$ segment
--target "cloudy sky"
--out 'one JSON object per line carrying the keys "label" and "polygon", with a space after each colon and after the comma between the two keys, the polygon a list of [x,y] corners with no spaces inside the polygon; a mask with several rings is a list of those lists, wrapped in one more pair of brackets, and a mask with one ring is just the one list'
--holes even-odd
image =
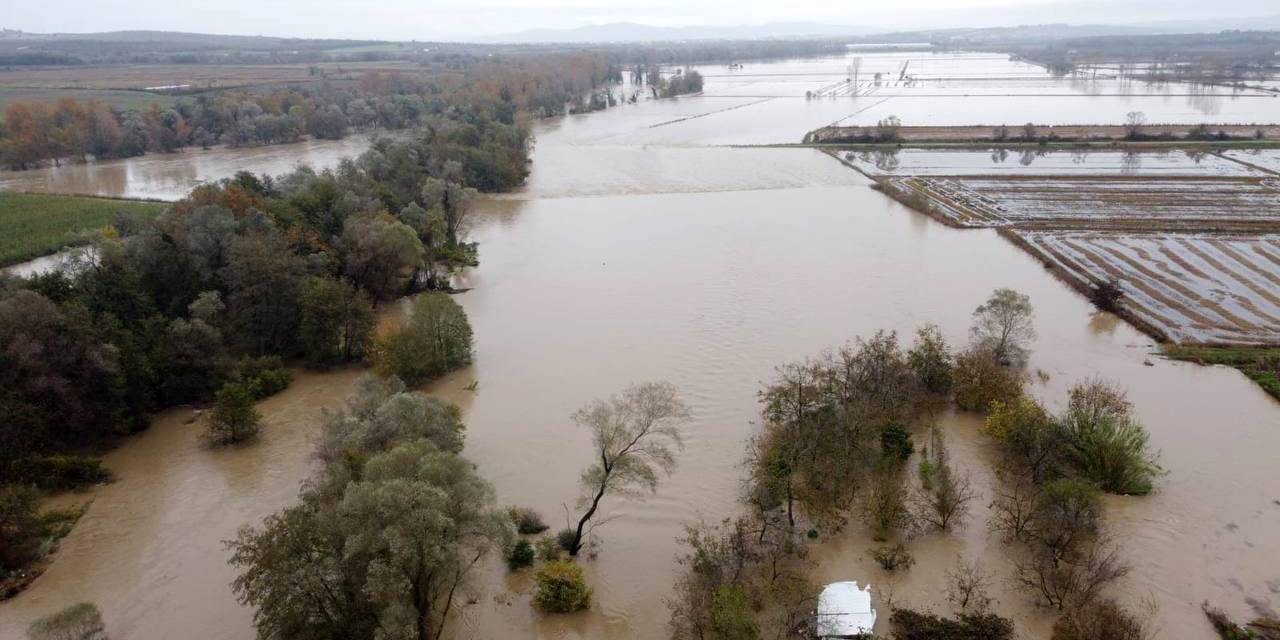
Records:
{"label": "cloudy sky", "polygon": [[614,22],[632,22],[663,26],[762,24],[772,22],[812,21],[893,29],[1005,25],[1053,22],[1084,23],[1125,23],[1280,14],[1280,2],[1273,0],[946,0],[655,0],[638,3],[633,0],[209,0],[198,2],[175,2],[171,0],[0,0],[0,27],[37,32],[86,32],[131,29],[148,29],[273,36],[397,39],[461,39],[539,28],[567,28]]}

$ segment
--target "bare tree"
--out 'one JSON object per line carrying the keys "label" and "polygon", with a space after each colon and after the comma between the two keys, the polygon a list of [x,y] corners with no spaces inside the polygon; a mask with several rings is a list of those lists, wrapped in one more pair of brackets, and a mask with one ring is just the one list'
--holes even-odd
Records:
{"label": "bare tree", "polygon": [[1037,337],[1032,322],[1034,310],[1028,296],[1008,288],[1001,288],[993,292],[989,299],[973,312],[974,324],[971,329],[971,336],[976,343],[990,350],[995,359],[1005,366],[1024,363],[1028,350],[1028,344]]}
{"label": "bare tree", "polygon": [[921,487],[913,497],[917,512],[916,517],[922,522],[943,531],[949,531],[952,527],[961,522],[967,513],[971,502],[978,497],[978,493],[972,486],[969,474],[959,475],[952,470],[948,461],[947,450],[941,432],[935,428],[933,432],[932,460],[930,462],[932,466],[931,480],[928,487]]}
{"label": "bare tree", "polygon": [[1082,544],[1068,556],[1055,560],[1054,555],[1047,549],[1038,550],[1015,561],[1014,584],[1035,593],[1044,604],[1064,611],[1081,608],[1091,603],[1105,587],[1128,574],[1132,568],[1122,560],[1118,547],[1109,538],[1101,537]]}
{"label": "bare tree", "polygon": [[959,558],[955,566],[947,572],[947,598],[960,612],[974,614],[984,614],[994,601],[988,594],[992,581],[990,575],[983,571],[977,562],[967,562]]}
{"label": "bare tree", "polygon": [[1126,123],[1125,125],[1126,137],[1130,139],[1137,139],[1141,134],[1142,127],[1146,124],[1146,116],[1144,112],[1138,111],[1133,111],[1126,114]]}
{"label": "bare tree", "polygon": [[1002,482],[997,485],[995,496],[990,504],[993,513],[987,527],[992,531],[1000,533],[1008,539],[1025,540],[1029,537],[1032,520],[1035,515],[1038,501],[1036,487],[1024,477],[1010,474],[1002,474]]}
{"label": "bare tree", "polygon": [[670,475],[676,464],[675,451],[684,447],[679,427],[691,418],[690,410],[679,397],[676,388],[668,383],[646,383],[633,386],[606,401],[597,400],[578,410],[572,417],[575,423],[591,431],[597,461],[584,472],[581,480],[585,493],[582,503],[587,507],[579,519],[571,541],[566,546],[570,554],[576,556],[583,546],[584,537],[605,496],[610,493],[640,495],[643,490],[656,491],[660,472]]}

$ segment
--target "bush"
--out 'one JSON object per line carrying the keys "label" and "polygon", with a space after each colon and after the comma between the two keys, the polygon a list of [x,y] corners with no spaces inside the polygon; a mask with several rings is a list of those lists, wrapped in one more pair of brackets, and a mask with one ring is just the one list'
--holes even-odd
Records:
{"label": "bush", "polygon": [[1130,414],[1131,407],[1118,387],[1096,380],[1080,384],[1072,388],[1067,410],[1061,421],[1066,435],[1074,451],[1074,459],[1082,475],[1094,481],[1104,490],[1111,493],[1144,495],[1152,491],[1154,478],[1162,472],[1148,449],[1148,433]]}
{"label": "bush", "polygon": [[108,482],[112,479],[111,473],[101,465],[101,460],[89,457],[65,454],[58,454],[42,457],[32,457],[15,463],[12,478],[28,478],[37,483],[40,489],[56,491],[77,489],[86,485]]}
{"label": "bush", "polygon": [[538,558],[546,562],[551,562],[560,560],[565,552],[561,547],[559,542],[556,538],[550,537],[538,538],[535,544]]}
{"label": "bush", "polygon": [[911,435],[902,425],[894,423],[884,428],[881,433],[881,449],[883,458],[894,461],[903,462],[907,460],[915,450]]}
{"label": "bush", "polygon": [[278,356],[263,356],[261,357],[246,357],[238,360],[231,375],[231,382],[236,382],[245,386],[251,393],[253,399],[257,400],[271,396],[287,388],[292,383],[292,372]]}
{"label": "bush", "polygon": [[1009,640],[1013,637],[1014,625],[1012,620],[992,614],[971,614],[961,613],[954,620],[903,608],[894,610],[890,619],[895,629],[895,637],[899,640]]}
{"label": "bush", "polygon": [[1022,395],[1023,378],[1016,372],[999,364],[988,350],[974,347],[957,356],[953,382],[957,406],[964,410],[981,412],[986,411],[994,401],[1008,402]]}
{"label": "bush", "polygon": [[533,565],[535,557],[535,552],[533,547],[527,540],[521,539],[514,544],[507,556],[508,566],[513,570],[528,567]]}
{"label": "bush", "polygon": [[108,640],[99,609],[93,603],[79,603],[67,607],[61,611],[37,620],[28,628],[27,635],[30,640]]}
{"label": "bush", "polygon": [[568,613],[586,609],[590,605],[591,590],[585,583],[581,567],[570,561],[561,560],[548,563],[538,570],[536,577],[537,584],[533,602],[541,610],[548,613]]}
{"label": "bush", "polygon": [[513,507],[510,511],[510,515],[513,522],[516,526],[518,533],[522,535],[535,535],[541,533],[549,528],[545,523],[537,512],[531,508],[519,508]]}
{"label": "bush", "polygon": [[37,512],[39,494],[36,490],[29,487],[15,485],[0,486],[0,579],[6,577],[8,573],[25,567],[40,557],[41,545],[45,533],[43,524]]}
{"label": "bush", "polygon": [[751,600],[742,587],[735,585],[723,585],[714,594],[710,609],[709,637],[726,640],[752,640],[760,636],[759,626],[755,621]]}
{"label": "bush", "polygon": [[915,562],[914,557],[910,554],[902,543],[900,543],[891,547],[887,546],[876,548],[872,553],[872,557],[884,570],[889,571],[906,570],[913,566]]}
{"label": "bush", "polygon": [[261,417],[253,405],[254,398],[253,387],[241,382],[229,382],[219,390],[215,404],[209,415],[207,437],[210,443],[217,445],[223,445],[241,442],[251,438],[257,434]]}
{"label": "bush", "polygon": [[557,545],[564,551],[572,553],[575,541],[576,541],[576,532],[572,529],[567,528],[559,531],[556,536]]}
{"label": "bush", "polygon": [[395,375],[413,387],[471,363],[472,356],[472,331],[463,309],[445,293],[428,293],[421,295],[415,303],[408,323],[403,327],[390,333],[378,341],[375,360],[379,372],[385,375]]}
{"label": "bush", "polygon": [[1149,631],[1144,621],[1122,607],[1115,600],[1107,599],[1092,606],[1079,608],[1067,613],[1054,624],[1051,640],[1146,640],[1149,636]]}

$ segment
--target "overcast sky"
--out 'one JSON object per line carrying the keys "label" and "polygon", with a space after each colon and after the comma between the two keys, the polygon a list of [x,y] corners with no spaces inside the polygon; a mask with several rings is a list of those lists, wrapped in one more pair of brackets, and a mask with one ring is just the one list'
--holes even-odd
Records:
{"label": "overcast sky", "polygon": [[632,0],[197,0],[0,0],[0,27],[37,32],[86,32],[133,29],[171,30],[229,34],[369,39],[441,39],[454,40],[540,28],[565,28],[613,22],[634,22],[662,26],[761,24],[771,22],[811,21],[898,29],[1005,25],[1052,22],[1085,23],[1115,23],[1280,14],[1280,0],[963,0],[658,0],[638,3]]}

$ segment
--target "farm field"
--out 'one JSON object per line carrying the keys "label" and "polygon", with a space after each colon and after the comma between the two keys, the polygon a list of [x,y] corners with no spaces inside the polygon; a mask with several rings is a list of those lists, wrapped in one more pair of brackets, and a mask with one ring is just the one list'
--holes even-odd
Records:
{"label": "farm field", "polygon": [[1258,149],[1254,150],[1229,150],[1222,152],[1221,156],[1267,171],[1280,175],[1280,150],[1272,149]]}
{"label": "farm field", "polygon": [[[81,100],[96,100],[117,108],[127,110],[131,109],[142,110],[157,102],[163,107],[175,105],[179,99],[174,96],[142,91],[98,89],[57,89],[10,87],[2,87],[0,91],[0,112],[11,102],[20,102],[41,101],[52,102],[65,97]],[[4,114],[0,113],[1,120]]]}
{"label": "farm field", "polygon": [[885,181],[900,199],[925,201],[930,211],[950,224],[963,227],[1084,228],[1100,229],[1225,231],[1280,230],[1280,179],[1250,177],[1218,177],[1011,176],[985,177],[896,177]]}
{"label": "farm field", "polygon": [[1085,291],[1093,284],[1116,280],[1125,292],[1122,311],[1139,325],[1156,331],[1177,344],[1220,345],[1280,345],[1280,235],[1268,234],[1245,236],[1169,233],[1146,234],[1056,230],[1050,231],[1013,230],[1008,234],[1075,286]]}
{"label": "farm field", "polygon": [[[837,152],[843,161],[871,177],[894,175],[925,176],[1033,175],[1184,176],[1267,176],[1266,172],[1215,154],[1177,150],[1154,152],[1074,150],[1070,151],[1012,150],[994,148],[987,150],[898,149]],[[1242,159],[1250,162],[1258,156],[1245,155]],[[1275,159],[1280,168],[1280,151]]]}
{"label": "farm field", "polygon": [[168,204],[157,202],[56,195],[15,193],[0,191],[0,266],[10,265],[53,253],[66,246],[78,243],[82,233],[108,225],[117,213],[124,212],[147,216],[157,216]]}
{"label": "farm field", "polygon": [[[357,79],[368,70],[420,70],[416,64],[402,61],[381,62],[364,62],[262,65],[118,65],[90,67],[49,67],[0,69],[0,89],[121,89],[138,90],[156,87],[179,87],[190,84],[191,90],[316,81],[322,77],[330,79]],[[322,76],[312,75],[314,67]]]}

